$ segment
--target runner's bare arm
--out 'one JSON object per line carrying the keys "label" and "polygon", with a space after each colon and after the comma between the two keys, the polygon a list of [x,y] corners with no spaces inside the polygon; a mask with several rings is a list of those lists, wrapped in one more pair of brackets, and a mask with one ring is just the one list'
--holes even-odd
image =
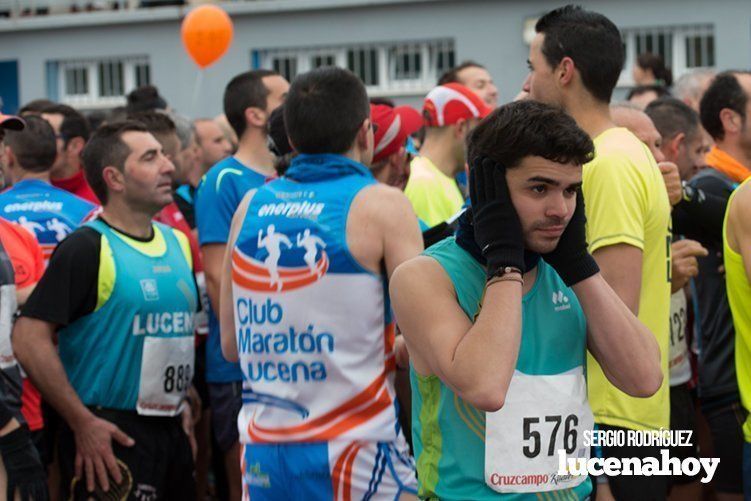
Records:
{"label": "runner's bare arm", "polygon": [[239,205],[233,217],[228,241],[221,266],[220,305],[219,315],[222,353],[225,359],[230,362],[238,361],[237,345],[235,334],[232,294],[232,249],[245,218],[249,204],[256,190],[250,190],[243,199]]}
{"label": "runner's bare arm", "polygon": [[33,291],[36,286],[36,283],[16,290],[17,304],[19,308],[24,305]]}
{"label": "runner's bare arm", "polygon": [[90,412],[83,404],[69,382],[53,342],[53,337],[55,326],[47,322],[27,317],[20,317],[15,324],[12,337],[13,347],[16,357],[44,397],[63,417],[69,423],[74,423],[82,421],[91,416]]}
{"label": "runner's bare arm", "polygon": [[125,446],[132,446],[134,441],[113,424],[94,415],[81,401],[68,379],[53,341],[55,325],[44,321],[28,317],[20,317],[15,323],[12,336],[13,346],[16,357],[46,401],[54,407],[66,421],[76,436],[76,476],[80,476],[84,471],[89,490],[93,490],[96,478],[106,491],[109,484],[108,471],[117,484],[122,481],[122,476],[111,447],[112,438]]}
{"label": "runner's bare arm", "polygon": [[213,243],[200,246],[203,261],[206,289],[210,304],[214,312],[219,312],[221,308],[220,298],[222,269],[222,263],[227,245],[219,243]]}
{"label": "runner's bare arm", "polygon": [[522,287],[519,282],[498,282],[487,289],[479,315],[473,324],[458,304],[453,285],[439,264],[433,258],[421,256],[405,263],[394,272],[390,288],[393,307],[408,347],[413,365],[418,374],[437,376],[464,400],[478,409],[491,412],[501,408],[517,362],[521,335]]}
{"label": "runner's bare arm", "polygon": [[609,381],[622,391],[634,397],[648,397],[657,392],[661,386],[663,378],[660,361],[660,349],[653,334],[629,309],[604,279],[601,274],[597,274],[574,285],[573,289],[577,296],[587,319],[588,339],[588,348],[602,368]]}
{"label": "runner's bare arm", "polygon": [[600,268],[602,276],[608,284],[635,315],[639,314],[639,301],[641,289],[642,262],[643,254],[642,249],[622,243],[600,248],[592,254]]}
{"label": "runner's bare arm", "polygon": [[387,275],[391,277],[397,267],[408,260],[418,256],[424,249],[422,236],[417,219],[411,204],[401,190],[382,185],[383,188],[388,188],[381,197],[378,211],[381,215],[382,233],[384,237],[384,259]]}

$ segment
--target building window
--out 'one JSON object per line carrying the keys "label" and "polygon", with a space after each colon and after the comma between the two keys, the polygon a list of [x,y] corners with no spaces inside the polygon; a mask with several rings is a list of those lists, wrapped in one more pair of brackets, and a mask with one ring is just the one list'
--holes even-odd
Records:
{"label": "building window", "polygon": [[311,66],[313,69],[321,67],[334,66],[336,65],[336,54],[324,54],[322,55],[316,55],[312,56],[311,62]]}
{"label": "building window", "polygon": [[57,62],[59,78],[58,82],[61,102],[85,109],[108,108],[125,105],[125,95],[138,86],[145,85],[151,83],[150,66],[147,57],[122,57],[116,58],[64,61]]}
{"label": "building window", "polygon": [[291,49],[269,49],[253,51],[252,59],[256,68],[273,68],[289,79],[300,73],[323,66],[337,66],[349,69],[363,81],[372,96],[397,95],[423,95],[433,87],[441,74],[455,65],[454,41],[450,39],[439,40],[360,44],[338,47],[319,47]]}
{"label": "building window", "polygon": [[648,52],[662,56],[667,67],[671,69],[675,80],[687,71],[696,68],[713,68],[715,64],[714,25],[687,25],[650,28],[622,29],[622,35],[626,57],[626,61],[618,86],[634,86],[632,72],[638,55]]}
{"label": "building window", "polygon": [[347,51],[347,68],[360,78],[364,82],[366,86],[377,86],[380,81],[378,58],[378,51],[373,48],[360,48]]}
{"label": "building window", "polygon": [[390,49],[389,54],[389,62],[390,70],[389,75],[392,80],[417,80],[421,77],[422,57],[422,47],[417,44],[411,45],[397,46]]}
{"label": "building window", "polygon": [[714,67],[715,63],[714,34],[703,34],[689,35],[685,37],[686,68],[691,68]]}
{"label": "building window", "polygon": [[65,87],[69,95],[74,95],[78,96],[83,95],[87,95],[89,91],[88,78],[88,66],[80,66],[72,65],[65,68],[64,77],[65,75]]}
{"label": "building window", "polygon": [[449,43],[444,43],[438,44],[432,48],[432,56],[435,60],[434,64],[436,68],[436,74],[440,77],[442,74],[456,66],[455,58],[455,54],[453,46],[453,42]]}
{"label": "building window", "polygon": [[136,80],[136,87],[139,87],[151,84],[150,67],[148,62],[143,62],[135,64]]}
{"label": "building window", "polygon": [[98,63],[99,79],[99,95],[102,97],[111,97],[124,95],[124,84],[123,65],[122,61],[107,61]]}
{"label": "building window", "polygon": [[274,57],[272,61],[272,68],[290,82],[297,74],[297,58],[292,56],[288,56],[286,57]]}

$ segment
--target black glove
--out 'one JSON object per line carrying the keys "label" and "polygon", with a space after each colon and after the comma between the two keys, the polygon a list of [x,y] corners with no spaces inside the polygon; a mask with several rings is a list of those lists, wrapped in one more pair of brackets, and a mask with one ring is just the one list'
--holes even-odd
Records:
{"label": "black glove", "polygon": [[21,427],[0,438],[0,450],[7,475],[7,499],[14,499],[14,492],[19,492],[21,501],[43,501],[48,499],[47,476],[36,449],[31,441],[29,433],[25,427]]}
{"label": "black glove", "polygon": [[577,193],[576,208],[570,221],[562,234],[557,246],[553,251],[542,256],[545,261],[553,267],[565,283],[569,287],[599,272],[599,268],[593,257],[589,254],[586,238],[586,226],[585,202],[580,188]]}
{"label": "black glove", "polygon": [[487,274],[488,280],[496,275],[499,270],[505,267],[515,267],[525,272],[524,248],[522,227],[517,213],[512,203],[507,184],[505,167],[486,157],[478,157],[473,163],[470,173],[470,195],[472,206],[475,240],[487,262]]}

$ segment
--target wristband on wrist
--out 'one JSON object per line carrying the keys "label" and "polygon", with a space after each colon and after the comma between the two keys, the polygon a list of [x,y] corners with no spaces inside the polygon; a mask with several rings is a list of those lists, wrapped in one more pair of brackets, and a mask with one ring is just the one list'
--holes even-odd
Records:
{"label": "wristband on wrist", "polygon": [[486,283],[486,288],[495,283],[507,281],[514,281],[519,283],[523,285],[524,281],[523,278],[523,274],[520,269],[515,267],[508,266],[506,267],[500,268],[494,273],[490,276]]}
{"label": "wristband on wrist", "polygon": [[517,282],[524,286],[524,281],[522,276],[514,272],[513,273],[505,274],[501,276],[496,276],[490,279],[486,284],[485,288],[487,289],[492,285],[501,282]]}

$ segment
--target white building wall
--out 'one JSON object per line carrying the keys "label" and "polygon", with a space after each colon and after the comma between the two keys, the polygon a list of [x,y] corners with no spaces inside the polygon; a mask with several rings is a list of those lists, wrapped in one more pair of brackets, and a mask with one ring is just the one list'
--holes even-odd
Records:
{"label": "white building wall", "polygon": [[[251,67],[251,50],[258,49],[454,38],[457,62],[470,58],[485,64],[498,84],[502,101],[509,100],[518,93],[526,74],[527,47],[521,37],[525,19],[537,16],[563,3],[544,0],[463,0],[459,1],[419,0],[271,0],[223,4],[233,17],[235,33],[233,44],[222,60],[205,70],[199,80],[199,71],[183,50],[180,39],[180,20],[184,10],[172,7],[126,12],[103,12],[0,21],[0,60],[18,59],[21,102],[47,96],[45,65],[46,61],[114,56],[148,55],[151,63],[151,79],[172,106],[181,112],[193,116],[212,116],[220,112],[223,88],[232,76]],[[622,28],[710,23],[715,26],[716,67],[720,68],[751,68],[751,3],[747,0],[672,0],[648,1],[589,0],[580,2],[584,7],[604,13]],[[399,100],[417,104],[420,100],[414,95]]]}

